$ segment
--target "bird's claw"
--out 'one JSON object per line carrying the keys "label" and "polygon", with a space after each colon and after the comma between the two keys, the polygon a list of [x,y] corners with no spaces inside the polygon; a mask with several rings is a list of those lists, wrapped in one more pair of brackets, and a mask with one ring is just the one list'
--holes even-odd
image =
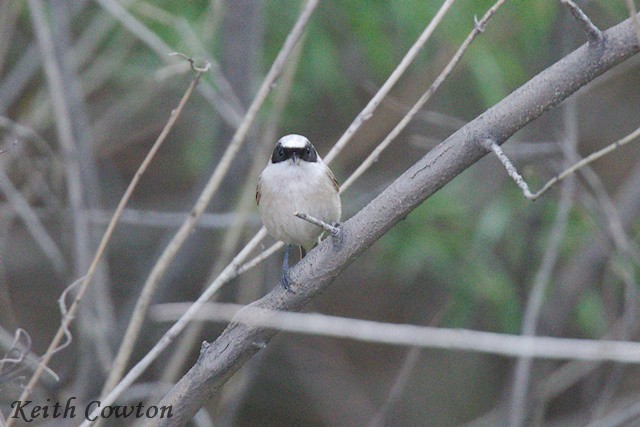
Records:
{"label": "bird's claw", "polygon": [[334,226],[334,230],[331,234],[335,237],[339,236],[340,235],[342,231],[342,227],[340,223],[338,222],[332,222],[331,225],[333,228]]}
{"label": "bird's claw", "polygon": [[291,291],[289,274],[288,275],[288,271],[285,272],[283,271],[281,279],[281,284],[284,289],[288,291]]}
{"label": "bird's claw", "polygon": [[344,238],[344,234],[343,229],[341,224],[337,222],[333,222],[330,224],[334,227],[335,233],[331,233],[331,234],[333,238],[334,249],[339,249],[342,245]]}

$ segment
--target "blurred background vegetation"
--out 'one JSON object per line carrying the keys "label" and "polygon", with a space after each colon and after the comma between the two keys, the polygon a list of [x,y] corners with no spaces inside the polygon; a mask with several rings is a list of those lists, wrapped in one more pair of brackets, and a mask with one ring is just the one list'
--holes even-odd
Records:
{"label": "blurred background vegetation", "polygon": [[[34,398],[91,400],[98,394],[145,278],[185,215],[160,223],[149,215],[155,212],[186,214],[224,150],[301,9],[301,1],[134,1],[0,1],[0,126],[3,147],[18,144],[0,158],[0,322],[5,335],[23,327],[33,338],[32,352],[43,353],[61,320],[56,300],[67,285],[85,273],[110,214],[193,76],[184,63],[166,55],[173,50],[214,63],[128,205],[142,212],[118,225],[107,259],[74,325],[74,343],[52,360],[61,382],[44,381]],[[494,157],[487,157],[429,199],[352,264],[308,310],[362,319],[519,333],[530,287],[540,267],[558,210],[557,189],[535,202],[526,201]],[[250,361],[206,408],[216,425],[302,424],[363,425],[382,411],[387,425],[454,425],[469,422],[491,425],[508,403],[514,361],[499,357],[441,351],[419,351],[326,338],[280,334],[267,349]],[[242,196],[252,192],[257,178],[253,164],[265,164],[274,139],[286,133],[304,133],[324,155],[386,79],[439,8],[441,1],[322,1],[307,29],[291,87],[278,83],[210,209],[209,221],[194,232],[163,280],[155,302],[192,301],[260,225],[255,206],[242,203]],[[557,0],[507,1],[428,105],[364,176],[343,195],[344,220],[348,219],[433,146],[586,40],[579,27]],[[601,338],[622,315],[625,301],[620,257],[611,241],[607,219],[590,185],[578,180],[539,326],[540,335]],[[626,135],[640,124],[639,58],[632,58],[574,95],[575,102],[550,111],[503,146],[535,190],[565,165],[561,142],[569,137],[570,117],[577,118],[578,150],[583,156]],[[429,86],[492,1],[459,0],[400,82],[331,167],[343,182]],[[603,364],[586,371],[554,394],[535,394],[530,404],[544,424],[577,425],[640,396],[637,375],[611,376],[622,368]],[[58,121],[32,16],[36,5],[45,10],[57,58],[62,66],[62,85],[82,179],[82,195],[89,251],[79,257],[67,182],[68,162],[60,141]],[[614,201],[630,238],[638,244],[640,201],[640,149],[632,144],[592,166]],[[248,304],[278,283],[280,254],[226,286],[217,299]],[[167,352],[141,380],[143,398],[156,391],[158,379],[174,380],[196,360],[201,340],[214,340],[224,325],[206,324],[171,378],[164,376],[172,351]],[[61,252],[64,265],[53,266],[54,256],[41,250],[16,206],[16,193],[26,201]],[[604,30],[629,17],[624,0],[579,1],[593,21]],[[149,320],[133,359],[138,360],[168,327]],[[536,362],[533,390],[540,390],[564,363]],[[20,381],[0,385],[0,409],[17,397]],[[392,401],[389,394],[402,368],[411,373]],[[233,219],[243,214],[239,241],[227,238]],[[116,19],[113,4],[129,11],[125,18]],[[635,337],[638,325],[634,320],[626,336]],[[604,397],[601,391],[609,383],[612,393]],[[275,138],[265,140],[275,123]],[[287,100],[281,112],[276,98]]]}

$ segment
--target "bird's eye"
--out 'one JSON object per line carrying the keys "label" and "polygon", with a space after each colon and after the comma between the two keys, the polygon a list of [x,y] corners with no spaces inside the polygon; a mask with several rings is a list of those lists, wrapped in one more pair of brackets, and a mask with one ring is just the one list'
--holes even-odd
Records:
{"label": "bird's eye", "polygon": [[272,155],[271,162],[273,163],[277,163],[282,162],[286,160],[286,152],[284,148],[279,143],[274,150]]}

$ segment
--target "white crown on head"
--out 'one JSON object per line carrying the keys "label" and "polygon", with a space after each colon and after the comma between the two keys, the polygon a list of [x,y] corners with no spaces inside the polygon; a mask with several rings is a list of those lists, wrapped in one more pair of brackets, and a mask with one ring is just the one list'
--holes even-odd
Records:
{"label": "white crown on head", "polygon": [[307,138],[301,135],[295,134],[291,134],[282,137],[278,142],[285,148],[300,149],[305,147],[309,142]]}

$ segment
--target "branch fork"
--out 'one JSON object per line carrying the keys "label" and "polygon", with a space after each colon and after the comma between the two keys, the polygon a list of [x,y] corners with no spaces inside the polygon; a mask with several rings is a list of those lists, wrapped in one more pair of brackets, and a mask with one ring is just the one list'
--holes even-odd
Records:
{"label": "branch fork", "polygon": [[582,27],[586,34],[589,41],[589,45],[596,46],[601,45],[604,40],[604,34],[590,19],[574,1],[570,0],[560,0],[562,4],[568,7],[570,12]]}

